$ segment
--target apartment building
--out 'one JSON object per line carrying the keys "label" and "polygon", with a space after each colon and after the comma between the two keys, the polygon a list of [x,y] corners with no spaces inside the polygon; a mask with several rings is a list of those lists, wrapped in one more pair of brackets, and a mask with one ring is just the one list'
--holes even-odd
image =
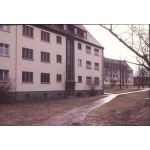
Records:
{"label": "apartment building", "polygon": [[133,85],[133,71],[131,67],[124,61],[118,60],[116,59],[104,58],[104,83],[105,87],[120,85],[120,84],[124,86],[125,85]]}
{"label": "apartment building", "polygon": [[93,80],[96,84],[97,95],[103,94],[103,46],[81,25],[0,25],[0,82],[13,82],[13,88],[9,95],[11,95],[11,99],[19,100],[30,99],[62,98],[62,97],[74,95],[79,95],[83,96],[88,95],[90,90],[89,87]]}

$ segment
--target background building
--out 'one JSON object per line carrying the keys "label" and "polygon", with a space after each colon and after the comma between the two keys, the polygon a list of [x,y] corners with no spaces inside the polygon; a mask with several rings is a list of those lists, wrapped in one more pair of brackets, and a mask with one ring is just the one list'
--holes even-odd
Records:
{"label": "background building", "polygon": [[14,86],[13,90],[10,93],[12,99],[20,100],[24,99],[37,98],[55,98],[74,95],[88,95],[90,90],[89,84],[93,81],[97,84],[96,89],[98,95],[103,93],[103,46],[81,25],[0,25],[0,83],[5,82],[12,81]]}
{"label": "background building", "polygon": [[129,65],[124,61],[117,60],[115,59],[105,58],[104,61],[104,83],[105,87],[120,85],[120,84],[124,86],[124,85],[128,86],[129,85],[133,85],[133,71]]}

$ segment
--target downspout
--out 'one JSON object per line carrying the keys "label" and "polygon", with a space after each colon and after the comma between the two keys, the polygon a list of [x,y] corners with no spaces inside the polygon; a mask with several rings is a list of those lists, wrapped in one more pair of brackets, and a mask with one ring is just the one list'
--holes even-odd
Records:
{"label": "downspout", "polygon": [[15,102],[17,99],[17,39],[18,41],[17,34],[17,24],[16,26],[16,41],[15,45],[16,43],[16,48],[15,61]]}
{"label": "downspout", "polygon": [[103,90],[102,94],[104,94],[104,47],[102,50],[102,84],[101,88],[102,86],[102,92]]}

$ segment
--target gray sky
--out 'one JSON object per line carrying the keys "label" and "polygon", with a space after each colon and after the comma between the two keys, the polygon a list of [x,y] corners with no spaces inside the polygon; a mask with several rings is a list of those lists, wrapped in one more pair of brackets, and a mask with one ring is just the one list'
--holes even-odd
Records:
{"label": "gray sky", "polygon": [[[84,25],[89,32],[103,45],[105,49],[104,50],[104,56],[108,58],[118,59],[125,60],[132,62],[136,62],[135,56],[136,55],[132,52],[121,43],[107,31],[98,25]],[[129,64],[134,71],[136,71],[137,67],[135,65]]]}

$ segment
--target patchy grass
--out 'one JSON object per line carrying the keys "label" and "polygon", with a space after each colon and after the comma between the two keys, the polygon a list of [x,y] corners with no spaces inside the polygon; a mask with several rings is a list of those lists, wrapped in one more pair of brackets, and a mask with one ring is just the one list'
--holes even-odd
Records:
{"label": "patchy grass", "polygon": [[129,86],[128,89],[126,86],[122,86],[122,88],[121,90],[119,86],[116,87],[111,88],[107,89],[109,88],[105,89],[104,93],[105,92],[106,93],[111,93],[116,94],[123,93],[127,92],[138,91],[138,88],[133,86]]}
{"label": "patchy grass", "polygon": [[149,100],[144,98],[148,98],[148,91],[145,92],[135,93],[124,95],[120,95],[110,102],[105,104],[99,108],[96,109],[89,113],[85,119],[85,125],[150,125],[150,109]]}
{"label": "patchy grass", "polygon": [[36,100],[20,102],[6,103],[0,104],[0,125],[49,125],[44,123],[47,122],[51,119],[51,117],[57,116],[61,114],[69,111],[75,108],[92,103],[93,102],[100,99],[101,98],[105,96],[96,96],[94,97],[90,97],[74,98],[59,100],[40,100],[34,101]]}

